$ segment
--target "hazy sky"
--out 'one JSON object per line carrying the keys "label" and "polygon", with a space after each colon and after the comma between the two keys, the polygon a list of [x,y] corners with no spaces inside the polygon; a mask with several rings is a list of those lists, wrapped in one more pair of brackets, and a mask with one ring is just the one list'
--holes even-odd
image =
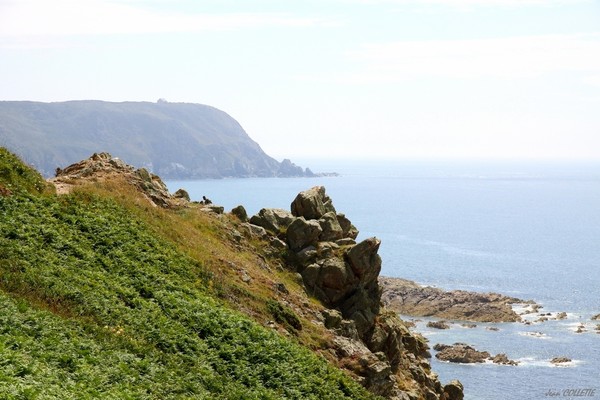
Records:
{"label": "hazy sky", "polygon": [[404,158],[439,157],[600,158],[600,0],[271,0],[0,0],[0,100],[58,101],[80,99],[155,101],[161,97],[173,102],[191,102],[211,105],[230,113],[269,154],[277,158],[340,157],[385,157]]}

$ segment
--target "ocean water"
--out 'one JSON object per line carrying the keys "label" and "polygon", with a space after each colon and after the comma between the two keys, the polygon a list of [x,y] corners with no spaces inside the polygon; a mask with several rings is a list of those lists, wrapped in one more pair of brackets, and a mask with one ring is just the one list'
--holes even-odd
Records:
{"label": "ocean water", "polygon": [[[324,185],[338,212],[344,212],[361,232],[358,239],[375,236],[381,239],[382,275],[405,278],[440,288],[498,292],[525,299],[532,299],[543,306],[542,313],[568,312],[568,319],[525,325],[520,323],[488,324],[479,323],[476,328],[464,328],[456,321],[449,330],[434,330],[425,326],[428,319],[419,320],[415,329],[429,339],[430,344],[464,342],[492,354],[503,353],[521,364],[516,367],[491,364],[465,365],[443,363],[432,357],[432,365],[443,383],[456,378],[465,384],[465,399],[508,399],[579,398],[573,390],[594,390],[592,397],[600,397],[600,336],[595,329],[599,321],[590,321],[591,316],[600,313],[600,163],[520,163],[418,162],[404,163],[359,161],[342,163],[313,161],[310,165],[313,170],[338,171],[340,177],[238,179],[167,182],[171,192],[183,186],[195,200],[205,195],[228,210],[239,204],[244,205],[251,216],[264,207],[288,208],[296,193],[316,185]],[[574,361],[564,366],[554,366],[548,361],[557,356],[569,357]],[[582,334],[574,332],[581,323],[588,330]]]}

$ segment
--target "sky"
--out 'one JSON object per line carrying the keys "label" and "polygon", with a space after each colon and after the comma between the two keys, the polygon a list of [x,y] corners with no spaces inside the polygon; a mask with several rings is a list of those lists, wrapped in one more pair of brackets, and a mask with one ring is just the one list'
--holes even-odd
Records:
{"label": "sky", "polygon": [[212,105],[230,114],[267,153],[279,159],[341,158],[418,159],[600,159],[600,0],[300,0],[0,0],[0,100],[59,101],[89,99],[112,101],[151,101],[188,102]]}

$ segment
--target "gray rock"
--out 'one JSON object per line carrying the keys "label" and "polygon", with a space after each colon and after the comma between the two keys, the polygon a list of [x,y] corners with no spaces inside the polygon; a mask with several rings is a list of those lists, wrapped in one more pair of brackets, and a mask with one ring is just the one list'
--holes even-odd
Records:
{"label": "gray rock", "polygon": [[287,240],[290,247],[293,251],[298,251],[310,245],[316,245],[318,238],[322,231],[322,229],[318,222],[314,220],[307,220],[302,217],[298,218],[295,218],[287,228]]}
{"label": "gray rock", "polygon": [[245,229],[251,236],[256,237],[263,239],[265,239],[268,235],[266,231],[263,227],[259,226],[249,223],[245,223],[240,226]]}
{"label": "gray rock", "polygon": [[328,298],[327,299],[330,304],[334,304],[343,298],[344,298],[347,293],[352,290],[352,284],[356,282],[356,278],[351,270],[343,261],[338,258],[329,258],[321,262],[321,268],[318,280],[315,285],[320,286]]}
{"label": "gray rock", "polygon": [[286,243],[276,237],[271,237],[270,236],[269,241],[272,247],[278,250],[286,250],[288,247]]}
{"label": "gray rock", "polygon": [[292,214],[297,217],[303,217],[309,220],[314,219],[318,220],[319,219],[328,212],[335,212],[335,208],[333,206],[330,198],[326,195],[324,186],[317,186],[299,193],[292,203],[291,208]]}
{"label": "gray rock", "polygon": [[346,254],[349,263],[354,273],[364,282],[369,282],[377,279],[381,269],[381,259],[377,252],[381,242],[379,239],[373,237],[367,239],[352,247]]}
{"label": "gray rock", "polygon": [[336,216],[339,224],[342,229],[342,233],[344,238],[356,239],[359,233],[357,229],[344,214],[338,212],[337,216]]}
{"label": "gray rock", "polygon": [[250,222],[253,224],[264,227],[268,231],[275,235],[278,235],[286,230],[295,218],[291,213],[282,209],[264,208],[260,210],[258,214],[251,217]]}
{"label": "gray rock", "polygon": [[243,222],[247,222],[248,221],[248,217],[246,209],[241,205],[237,206],[231,210],[231,214],[235,215],[239,220]]}
{"label": "gray rock", "polygon": [[343,233],[342,229],[334,212],[326,212],[318,221],[322,229],[322,232],[319,238],[320,241],[335,241],[343,238]]}
{"label": "gray rock", "polygon": [[301,250],[296,254],[298,260],[301,264],[305,265],[315,260],[318,254],[317,250],[315,246],[308,246]]}
{"label": "gray rock", "polygon": [[223,206],[213,205],[206,205],[208,206],[203,206],[201,209],[202,211],[212,213],[217,214],[219,215],[224,213],[224,208]]}
{"label": "gray rock", "polygon": [[190,197],[188,192],[185,190],[181,188],[180,189],[176,191],[173,195],[174,198],[182,199],[188,201],[188,202],[190,201]]}
{"label": "gray rock", "polygon": [[339,328],[342,322],[342,316],[340,312],[336,310],[332,309],[326,309],[322,311],[322,314],[324,318],[324,324],[326,328],[331,329],[335,329]]}

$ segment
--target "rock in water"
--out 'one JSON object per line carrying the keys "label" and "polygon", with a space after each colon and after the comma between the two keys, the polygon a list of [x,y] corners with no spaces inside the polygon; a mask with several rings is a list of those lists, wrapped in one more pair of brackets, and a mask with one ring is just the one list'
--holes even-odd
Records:
{"label": "rock in water", "polygon": [[553,364],[560,364],[572,362],[572,359],[571,359],[567,357],[553,357],[550,362]]}
{"label": "rock in water", "polygon": [[444,291],[438,288],[422,286],[412,281],[399,278],[380,277],[379,281],[383,289],[382,300],[387,307],[403,315],[420,316],[433,316],[444,319],[484,322],[513,322],[520,321],[521,317],[513,310],[511,305],[517,303],[526,303],[525,301],[495,293],[481,293],[458,290],[450,291]]}

